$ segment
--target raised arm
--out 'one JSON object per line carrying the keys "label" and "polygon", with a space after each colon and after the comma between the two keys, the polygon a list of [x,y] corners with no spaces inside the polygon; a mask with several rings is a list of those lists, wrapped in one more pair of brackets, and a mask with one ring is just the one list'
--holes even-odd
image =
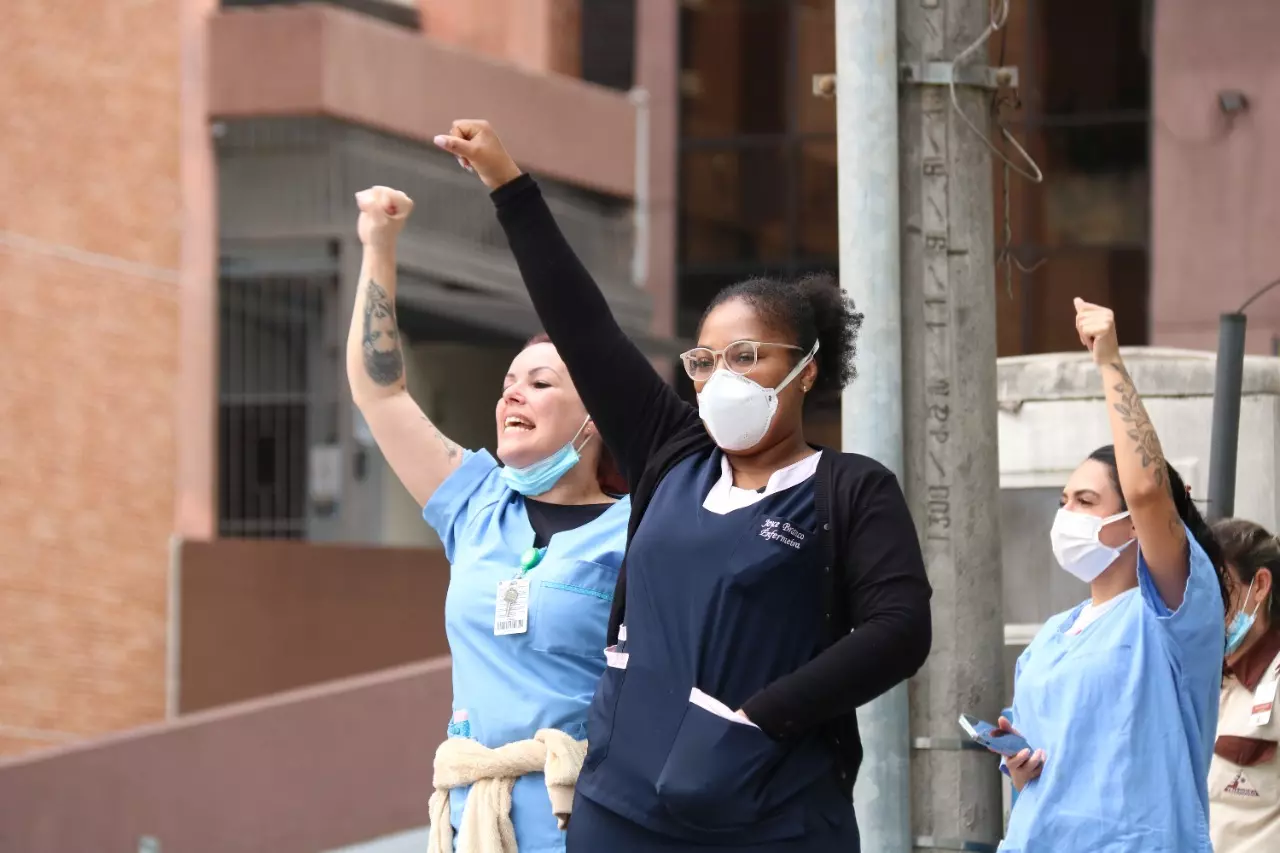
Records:
{"label": "raised arm", "polygon": [[633,488],[654,451],[679,431],[697,422],[697,415],[657,373],[647,359],[619,327],[599,289],[562,234],[533,179],[521,172],[487,122],[465,120],[454,123],[450,135],[435,138],[438,145],[456,156],[490,188],[497,211],[539,319],[563,359],[586,406]]}
{"label": "raised arm", "polygon": [[1177,610],[1182,604],[1190,569],[1186,529],[1174,502],[1167,471],[1167,464],[1159,439],[1120,354],[1113,311],[1077,298],[1075,302],[1077,331],[1083,344],[1089,349],[1101,373],[1115,450],[1120,488],[1129,509],[1140,547],[1156,587],[1167,608]]}
{"label": "raised arm", "polygon": [[405,194],[385,187],[374,187],[356,195],[360,212],[358,231],[364,247],[362,264],[346,351],[347,374],[355,404],[360,409],[379,447],[394,472],[419,505],[423,507],[442,482],[461,464],[462,451],[434,426],[407,392],[402,348],[395,312],[396,274],[396,239],[414,204]]}

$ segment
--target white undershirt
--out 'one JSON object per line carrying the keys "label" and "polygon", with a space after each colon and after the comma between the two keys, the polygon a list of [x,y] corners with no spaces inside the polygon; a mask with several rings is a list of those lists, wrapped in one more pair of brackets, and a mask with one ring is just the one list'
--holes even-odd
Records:
{"label": "white undershirt", "polygon": [[767,497],[801,483],[814,475],[822,452],[816,451],[811,455],[773,473],[763,491],[739,488],[733,485],[733,471],[726,456],[722,456],[722,476],[709,490],[702,507],[711,512],[722,515],[754,504]]}
{"label": "white undershirt", "polygon": [[1116,596],[1100,604],[1088,603],[1080,611],[1075,621],[1065,633],[1072,636],[1080,634],[1087,627],[1100,619],[1116,606],[1126,595],[1136,592],[1135,588]]}

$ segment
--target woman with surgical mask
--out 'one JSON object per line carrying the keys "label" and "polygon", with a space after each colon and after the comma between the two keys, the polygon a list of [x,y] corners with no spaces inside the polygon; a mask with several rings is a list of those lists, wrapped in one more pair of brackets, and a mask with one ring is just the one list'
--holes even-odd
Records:
{"label": "woman with surgical mask", "polygon": [[1280,847],[1280,710],[1276,707],[1280,677],[1280,601],[1275,594],[1275,583],[1280,574],[1280,540],[1260,525],[1239,518],[1217,522],[1212,529],[1222,546],[1232,598],[1227,622],[1226,673],[1222,684],[1216,742],[1209,776],[1210,826],[1214,853],[1275,853]]}
{"label": "woman with surgical mask", "polygon": [[1093,452],[1068,479],[1050,535],[1054,555],[1063,569],[1091,586],[1089,600],[1048,620],[1017,662],[1011,719],[1001,718],[1001,727],[1021,733],[1032,748],[1002,764],[1019,792],[1001,850],[1028,853],[1144,853],[1210,850],[1206,778],[1213,749],[1222,661],[1225,591],[1220,550],[1178,473],[1167,463],[1158,437],[1121,356],[1112,310],[1076,299],[1076,331],[1098,367],[1114,444]]}
{"label": "woman with surgical mask", "polygon": [[930,649],[930,592],[912,518],[895,477],[872,459],[813,447],[805,437],[805,402],[817,393],[835,394],[852,377],[856,336],[862,319],[829,276],[795,282],[756,278],[728,287],[712,299],[681,362],[697,393],[697,407],[683,401],[618,327],[600,291],[562,236],[533,178],[521,173],[486,122],[462,121],[436,142],[462,159],[488,186],[538,315],[572,371],[580,391],[632,488],[633,506],[625,569],[614,602],[608,666],[593,701],[588,731],[590,744],[569,829],[569,851],[683,851],[715,847],[747,853],[857,851],[859,842],[850,793],[861,756],[855,709],[916,673]]}
{"label": "woman with surgical mask", "polygon": [[605,666],[604,648],[610,608],[625,543],[630,500],[615,495],[625,491],[555,345],[536,337],[511,361],[496,405],[497,461],[486,450],[463,451],[435,427],[407,392],[402,348],[395,315],[396,241],[413,205],[404,194],[381,186],[357,194],[363,260],[347,347],[347,372],[353,396],[386,460],[440,536],[451,570],[444,613],[452,660],[453,715],[436,758],[429,853],[508,849],[513,840],[522,853],[553,853],[565,850],[565,825],[585,747],[588,704]]}

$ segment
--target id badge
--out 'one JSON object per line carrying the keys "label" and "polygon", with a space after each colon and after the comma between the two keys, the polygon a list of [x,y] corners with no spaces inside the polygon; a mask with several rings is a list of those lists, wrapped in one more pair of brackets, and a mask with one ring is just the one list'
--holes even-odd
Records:
{"label": "id badge", "polygon": [[1259,684],[1254,694],[1250,720],[1251,724],[1255,727],[1261,727],[1267,725],[1271,718],[1277,696],[1277,690],[1280,685],[1280,674],[1273,669],[1264,678]]}
{"label": "id badge", "polygon": [[500,636],[527,633],[528,629],[528,618],[530,585],[527,579],[512,579],[498,582],[494,626],[494,636]]}

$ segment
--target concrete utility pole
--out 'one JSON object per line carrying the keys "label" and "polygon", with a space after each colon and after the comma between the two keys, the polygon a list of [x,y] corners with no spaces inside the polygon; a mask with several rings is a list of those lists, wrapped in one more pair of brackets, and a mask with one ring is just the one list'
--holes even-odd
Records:
{"label": "concrete utility pole", "polygon": [[933,589],[933,653],[908,692],[900,687],[859,711],[865,755],[854,797],[865,850],[886,853],[926,850],[995,851],[1002,833],[1001,779],[994,756],[967,746],[956,721],[962,712],[994,721],[1004,699],[1002,585],[999,530],[993,215],[990,148],[952,109],[950,80],[955,79],[958,104],[983,134],[989,135],[989,96],[997,75],[986,67],[985,47],[956,70],[950,63],[980,37],[989,22],[988,0],[836,0],[837,76],[815,78],[815,93],[837,95],[841,282],[867,316],[860,348],[859,379],[844,395],[843,447],[877,458],[900,475],[919,530]]}
{"label": "concrete utility pole", "polygon": [[990,85],[985,47],[954,71],[947,65],[980,37],[990,21],[989,0],[898,0],[898,60],[903,71],[899,95],[902,236],[903,402],[905,433],[905,488],[919,527],[933,590],[933,653],[912,685],[910,726],[914,737],[911,765],[913,842],[916,849],[994,851],[1002,834],[1001,779],[993,755],[965,748],[956,718],[966,712],[994,722],[1004,699],[1002,585],[997,446],[996,329],[991,148],[954,111],[948,77],[954,73],[959,108],[990,139]]}
{"label": "concrete utility pole", "polygon": [[[902,357],[899,208],[897,20],[895,0],[837,0],[836,11],[838,188],[841,285],[866,315],[859,346],[859,378],[845,390],[842,402],[842,449],[871,456],[903,478]],[[904,683],[858,711],[859,727],[865,755],[853,794],[863,850],[903,853],[911,848],[909,694]],[[819,84],[818,92],[831,90]]]}

